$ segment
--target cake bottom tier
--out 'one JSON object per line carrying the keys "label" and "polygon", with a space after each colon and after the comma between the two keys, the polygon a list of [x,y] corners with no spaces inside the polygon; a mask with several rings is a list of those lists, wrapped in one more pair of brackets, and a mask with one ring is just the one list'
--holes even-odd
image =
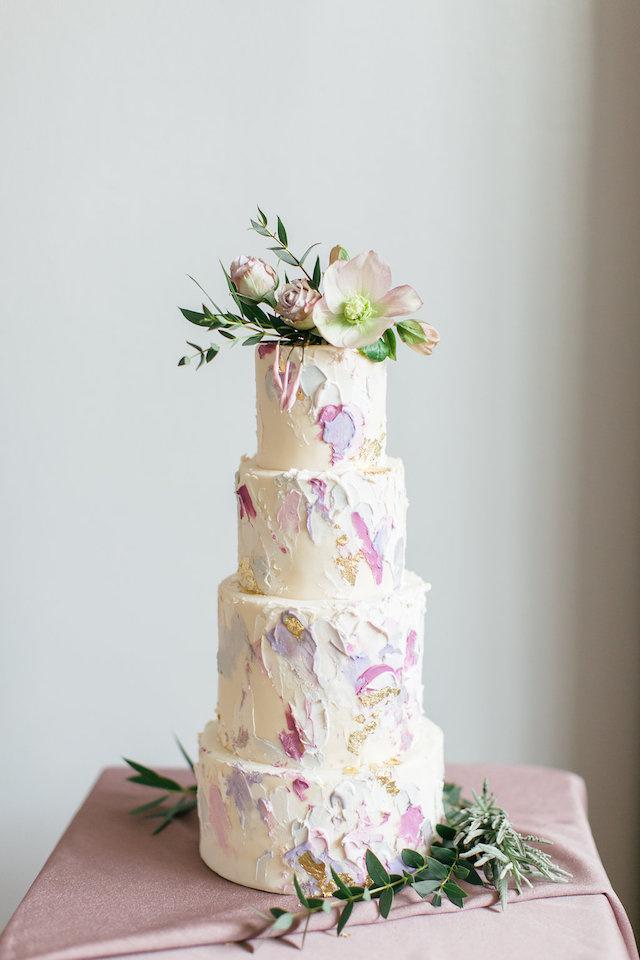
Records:
{"label": "cake bottom tier", "polygon": [[391,872],[401,872],[400,850],[409,847],[425,853],[442,812],[443,764],[443,737],[440,728],[426,719],[409,753],[375,764],[338,770],[270,766],[239,759],[220,747],[216,722],[209,723],[201,735],[197,772],[200,827],[200,853],[205,863],[219,875],[251,888],[292,894],[294,872],[308,893],[326,895],[334,889],[330,874],[331,866],[350,883],[362,883],[366,880],[365,851],[370,848]]}

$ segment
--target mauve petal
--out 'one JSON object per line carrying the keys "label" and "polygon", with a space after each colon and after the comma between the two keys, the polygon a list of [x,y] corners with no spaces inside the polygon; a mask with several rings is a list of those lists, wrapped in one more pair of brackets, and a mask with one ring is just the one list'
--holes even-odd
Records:
{"label": "mauve petal", "polygon": [[423,302],[415,290],[410,285],[402,285],[388,291],[378,302],[378,308],[382,310],[386,316],[390,317],[405,316],[416,311],[421,307]]}
{"label": "mauve petal", "polygon": [[391,287],[391,269],[378,255],[375,251],[368,251],[357,256],[349,261],[341,262],[338,282],[343,295],[361,294],[372,302],[378,302]]}

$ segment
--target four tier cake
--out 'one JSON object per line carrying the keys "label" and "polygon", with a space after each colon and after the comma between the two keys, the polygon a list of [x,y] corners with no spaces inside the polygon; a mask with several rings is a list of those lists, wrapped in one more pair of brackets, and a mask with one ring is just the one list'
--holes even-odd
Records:
{"label": "four tier cake", "polygon": [[219,592],[218,713],[201,734],[197,770],[202,859],[219,874],[243,885],[271,891],[292,892],[294,872],[309,892],[326,894],[333,889],[330,867],[353,882],[366,882],[365,852],[369,847],[391,871],[401,870],[400,852],[404,846],[426,851],[442,811],[443,747],[441,730],[424,716],[422,704],[423,622],[427,584],[403,568],[407,505],[402,461],[386,457],[386,364],[371,362],[357,351],[322,345],[292,349],[287,373],[298,388],[284,405],[280,388],[285,363],[274,344],[258,346],[256,357],[258,453],[242,460],[237,476],[238,526],[238,573],[221,584]]}

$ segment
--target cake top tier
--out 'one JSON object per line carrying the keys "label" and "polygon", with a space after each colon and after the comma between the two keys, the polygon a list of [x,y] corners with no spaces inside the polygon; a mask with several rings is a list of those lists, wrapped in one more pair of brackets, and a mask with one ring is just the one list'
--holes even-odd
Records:
{"label": "cake top tier", "polygon": [[254,462],[262,468],[280,470],[295,468],[316,470],[346,462],[362,468],[382,467],[386,461],[386,364],[372,362],[358,352],[324,345],[301,347],[282,347],[276,367],[276,345],[266,344],[256,349],[256,376],[258,452]]}

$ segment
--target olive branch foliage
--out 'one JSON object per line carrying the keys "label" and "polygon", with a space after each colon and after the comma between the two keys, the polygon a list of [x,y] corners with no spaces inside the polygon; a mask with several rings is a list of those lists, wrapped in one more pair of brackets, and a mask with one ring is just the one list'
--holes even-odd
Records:
{"label": "olive branch foliage", "polygon": [[[201,310],[179,308],[184,319],[203,330],[214,332],[232,345],[240,343],[244,346],[255,346],[263,341],[276,342],[293,347],[322,344],[326,342],[316,329],[298,330],[286,323],[275,311],[276,303],[275,295],[280,281],[279,277],[275,289],[256,299],[240,294],[228,271],[221,262],[229,294],[233,302],[233,309],[226,310],[219,306],[195,278],[189,275],[209,303],[201,303]],[[268,249],[285,266],[301,272],[312,288],[319,291],[323,274],[320,257],[317,253],[311,271],[305,266],[311,253],[320,243],[313,243],[298,257],[291,249],[286,228],[280,216],[276,216],[275,224],[270,225],[268,216],[258,206],[256,219],[250,219],[250,229],[273,243]],[[376,363],[388,359],[397,360],[397,335],[391,327],[375,344],[360,349],[360,353]],[[183,355],[178,362],[178,366],[186,366],[197,360],[196,370],[211,362],[219,353],[221,344],[211,343],[206,346],[187,340],[194,353]],[[402,320],[395,325],[398,336],[409,345],[424,342],[427,335],[416,320]],[[350,259],[346,250],[340,246],[339,259]],[[284,273],[285,284],[289,282],[289,275]]]}
{"label": "olive branch foliage", "polygon": [[[266,923],[260,932],[279,936],[303,926],[303,943],[311,916],[316,913],[334,914],[337,935],[341,934],[351,918],[355,905],[362,902],[377,901],[380,916],[386,919],[390,914],[395,898],[403,889],[411,888],[421,899],[428,899],[433,907],[440,907],[445,899],[461,909],[469,893],[459,884],[493,889],[505,910],[510,882],[518,895],[538,877],[557,883],[567,882],[572,875],[555,863],[551,856],[538,847],[550,843],[537,836],[520,834],[513,826],[506,811],[499,806],[485,779],[481,793],[472,792],[472,799],[465,799],[459,786],[446,782],[443,791],[444,822],[436,825],[436,838],[426,855],[407,847],[401,851],[402,873],[390,873],[370,849],[365,854],[367,877],[366,884],[350,884],[331,867],[330,873],[335,889],[329,896],[313,896],[305,892],[298,876],[294,874],[294,887],[299,903],[299,910],[272,907],[268,915],[260,914]],[[161,790],[161,796],[130,811],[131,814],[161,821],[152,833],[158,834],[177,818],[196,808],[196,785],[185,786],[135,761],[123,758],[136,774],[128,778],[131,782]],[[194,764],[177,737],[176,743],[193,774]],[[179,797],[173,805],[165,805],[172,795]]]}

